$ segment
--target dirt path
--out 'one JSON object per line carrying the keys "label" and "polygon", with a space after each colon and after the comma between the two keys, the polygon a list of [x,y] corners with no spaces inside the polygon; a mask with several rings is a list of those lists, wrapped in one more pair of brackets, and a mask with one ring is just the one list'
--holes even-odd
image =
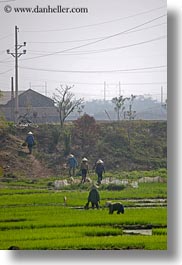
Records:
{"label": "dirt path", "polygon": [[20,139],[16,137],[11,135],[9,137],[8,135],[0,138],[0,163],[1,175],[8,175],[18,177],[20,176],[33,178],[40,177],[47,177],[53,175],[53,174],[50,169],[49,169],[34,156],[34,151],[32,155],[28,154],[28,149],[26,146],[22,146],[23,141]]}
{"label": "dirt path", "polygon": [[51,175],[51,174],[50,170],[43,166],[34,156],[35,155],[27,155],[29,159],[30,166],[29,173],[32,177],[39,177],[37,178],[43,177],[47,177]]}

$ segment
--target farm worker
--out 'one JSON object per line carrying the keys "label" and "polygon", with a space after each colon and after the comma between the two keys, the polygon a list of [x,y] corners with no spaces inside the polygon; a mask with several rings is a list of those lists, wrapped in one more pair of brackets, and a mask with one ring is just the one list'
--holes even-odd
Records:
{"label": "farm worker", "polygon": [[29,151],[29,154],[33,153],[32,152],[33,145],[35,145],[35,142],[34,137],[32,132],[30,132],[32,131],[28,132],[28,134],[26,138],[25,143],[27,143]]}
{"label": "farm worker", "polygon": [[95,205],[98,210],[99,208],[100,196],[98,191],[95,185],[93,185],[89,193],[87,207],[91,201],[92,209],[94,209]]}
{"label": "farm worker", "polygon": [[74,155],[72,154],[70,154],[68,158],[68,162],[67,160],[69,168],[69,176],[72,177],[70,176],[75,176],[75,170],[78,165],[78,163]]}
{"label": "farm worker", "polygon": [[100,159],[96,162],[95,169],[96,174],[97,172],[98,178],[98,184],[101,184],[102,179],[103,175],[102,177],[103,171],[105,174],[104,162]]}
{"label": "farm worker", "polygon": [[86,177],[89,170],[88,161],[88,159],[84,157],[82,160],[80,168],[82,177],[81,183],[84,183],[86,181]]}

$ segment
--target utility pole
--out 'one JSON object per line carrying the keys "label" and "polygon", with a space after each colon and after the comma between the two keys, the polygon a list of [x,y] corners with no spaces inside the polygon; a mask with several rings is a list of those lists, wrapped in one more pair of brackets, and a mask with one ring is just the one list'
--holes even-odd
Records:
{"label": "utility pole", "polygon": [[106,82],[104,80],[104,103],[106,99]]}
{"label": "utility pole", "polygon": [[11,100],[15,99],[14,98],[14,84],[13,77],[11,77]]}
{"label": "utility pole", "polygon": [[124,90],[121,90],[121,86],[121,82],[119,80],[119,98],[121,95],[121,91],[122,91],[123,94],[122,95],[124,95]]}
{"label": "utility pole", "polygon": [[26,54],[26,50],[23,50],[23,52],[19,52],[19,49],[25,46],[26,46],[26,42],[23,43],[23,45],[18,44],[18,30],[19,30],[17,26],[15,26],[15,50],[14,52],[10,52],[9,48],[7,51],[7,53],[12,55],[15,59],[15,122],[17,122],[19,110],[18,93],[18,59],[22,54]]}
{"label": "utility pole", "polygon": [[47,82],[45,80],[45,96],[47,96]]}
{"label": "utility pole", "polygon": [[163,105],[163,86],[161,86],[161,105]]}
{"label": "utility pole", "polygon": [[14,121],[14,106],[13,102],[14,96],[14,84],[13,77],[11,77],[11,120]]}
{"label": "utility pole", "polygon": [[119,98],[121,95],[121,84],[119,80]]}

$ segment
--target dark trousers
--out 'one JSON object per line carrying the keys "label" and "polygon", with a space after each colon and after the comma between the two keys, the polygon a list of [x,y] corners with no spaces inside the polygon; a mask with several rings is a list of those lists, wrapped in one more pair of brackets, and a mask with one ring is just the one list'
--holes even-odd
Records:
{"label": "dark trousers", "polygon": [[75,176],[75,167],[70,167],[69,170],[69,176],[72,177],[70,176]]}
{"label": "dark trousers", "polygon": [[99,210],[99,206],[98,202],[96,203],[91,202],[92,208],[93,210],[96,205],[97,210],[98,208]]}
{"label": "dark trousers", "polygon": [[32,152],[33,145],[32,144],[28,144],[29,154],[33,153]]}
{"label": "dark trousers", "polygon": [[102,178],[102,172],[97,173],[98,175],[98,184],[101,184]]}
{"label": "dark trousers", "polygon": [[86,180],[87,170],[86,169],[82,169],[82,178],[81,183],[84,183]]}

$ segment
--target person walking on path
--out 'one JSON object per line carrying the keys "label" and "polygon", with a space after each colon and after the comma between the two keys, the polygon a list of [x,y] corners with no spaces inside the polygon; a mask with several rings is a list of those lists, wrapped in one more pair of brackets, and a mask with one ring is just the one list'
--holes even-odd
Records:
{"label": "person walking on path", "polygon": [[104,163],[100,158],[96,163],[95,168],[95,172],[97,173],[98,179],[98,184],[102,184],[101,183],[103,177],[102,173],[103,175],[103,171],[105,174],[105,170]]}
{"label": "person walking on path", "polygon": [[89,173],[88,159],[84,157],[82,160],[80,168],[82,177],[81,183],[85,183],[87,175],[88,171]]}
{"label": "person walking on path", "polygon": [[97,209],[99,209],[100,197],[100,195],[95,185],[93,185],[89,193],[88,200],[87,205],[86,203],[85,209],[88,209],[89,205],[89,204],[91,201],[92,209],[94,209],[95,205]]}
{"label": "person walking on path", "polygon": [[74,155],[72,154],[70,154],[68,158],[68,164],[69,170],[69,174],[70,178],[72,175],[74,178],[75,174],[75,170],[78,165],[78,163]]}
{"label": "person walking on path", "polygon": [[32,154],[32,149],[34,144],[35,146],[35,140],[32,132],[30,132],[32,131],[28,132],[28,134],[26,138],[25,143],[27,144],[29,152],[29,154]]}

